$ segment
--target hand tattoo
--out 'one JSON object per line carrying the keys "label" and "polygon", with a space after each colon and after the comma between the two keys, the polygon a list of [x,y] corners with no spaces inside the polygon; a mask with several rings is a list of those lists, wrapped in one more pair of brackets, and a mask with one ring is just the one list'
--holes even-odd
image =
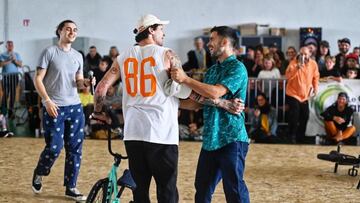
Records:
{"label": "hand tattoo", "polygon": [[112,67],[111,67],[110,71],[112,72],[110,73],[117,75],[119,72],[119,68],[114,66]]}

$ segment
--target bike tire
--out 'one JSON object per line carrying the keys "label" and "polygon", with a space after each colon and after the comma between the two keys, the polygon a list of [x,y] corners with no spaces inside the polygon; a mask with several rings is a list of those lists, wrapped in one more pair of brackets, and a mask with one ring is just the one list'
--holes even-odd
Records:
{"label": "bike tire", "polygon": [[105,178],[97,181],[91,189],[86,200],[86,203],[106,203],[107,194],[107,190],[109,181],[109,178]]}

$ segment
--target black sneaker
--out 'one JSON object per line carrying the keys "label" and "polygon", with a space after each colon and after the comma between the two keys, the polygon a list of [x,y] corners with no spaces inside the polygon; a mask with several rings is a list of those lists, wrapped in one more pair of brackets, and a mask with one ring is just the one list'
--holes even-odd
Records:
{"label": "black sneaker", "polygon": [[85,195],[81,194],[79,190],[76,188],[70,188],[66,187],[66,189],[65,196],[72,199],[76,201],[85,201],[87,197]]}
{"label": "black sneaker", "polygon": [[35,194],[37,194],[41,193],[42,189],[42,176],[36,174],[34,170],[32,182],[32,189]]}

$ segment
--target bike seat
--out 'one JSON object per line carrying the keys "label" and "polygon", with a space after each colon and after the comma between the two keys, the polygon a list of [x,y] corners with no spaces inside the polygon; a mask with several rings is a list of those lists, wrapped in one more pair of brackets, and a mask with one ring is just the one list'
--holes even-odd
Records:
{"label": "bike seat", "polygon": [[136,186],[136,184],[133,179],[129,170],[127,169],[126,169],[123,174],[118,180],[117,183],[119,186],[123,186],[128,188],[132,190],[135,190]]}
{"label": "bike seat", "polygon": [[319,159],[328,161],[335,162],[341,165],[353,165],[360,164],[360,159],[354,156],[349,155],[337,152],[338,151],[332,151],[328,154],[318,154],[317,156]]}

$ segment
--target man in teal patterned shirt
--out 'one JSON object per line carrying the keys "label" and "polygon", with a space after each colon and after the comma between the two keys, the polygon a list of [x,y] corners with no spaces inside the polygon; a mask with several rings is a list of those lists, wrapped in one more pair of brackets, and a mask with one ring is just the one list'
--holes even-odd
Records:
{"label": "man in teal patterned shirt", "polygon": [[[249,193],[243,177],[245,166],[245,159],[248,149],[249,142],[244,122],[244,113],[232,114],[223,109],[217,107],[219,99],[233,100],[237,98],[245,102],[248,78],[246,69],[244,65],[236,59],[233,51],[239,41],[236,32],[232,28],[225,26],[221,26],[212,28],[208,47],[212,56],[217,59],[217,63],[209,68],[205,76],[204,84],[189,77],[180,69],[171,69],[171,75],[172,79],[180,83],[185,84],[198,94],[201,95],[198,100],[204,100],[204,98],[210,98],[206,101],[214,102],[215,106],[203,106],[204,116],[204,120],[203,143],[198,162],[195,183],[196,192],[195,197],[195,202],[200,203],[211,202],[211,198],[217,184],[222,178],[226,201],[231,203],[244,202],[249,202]],[[206,104],[206,102],[201,103]]]}

